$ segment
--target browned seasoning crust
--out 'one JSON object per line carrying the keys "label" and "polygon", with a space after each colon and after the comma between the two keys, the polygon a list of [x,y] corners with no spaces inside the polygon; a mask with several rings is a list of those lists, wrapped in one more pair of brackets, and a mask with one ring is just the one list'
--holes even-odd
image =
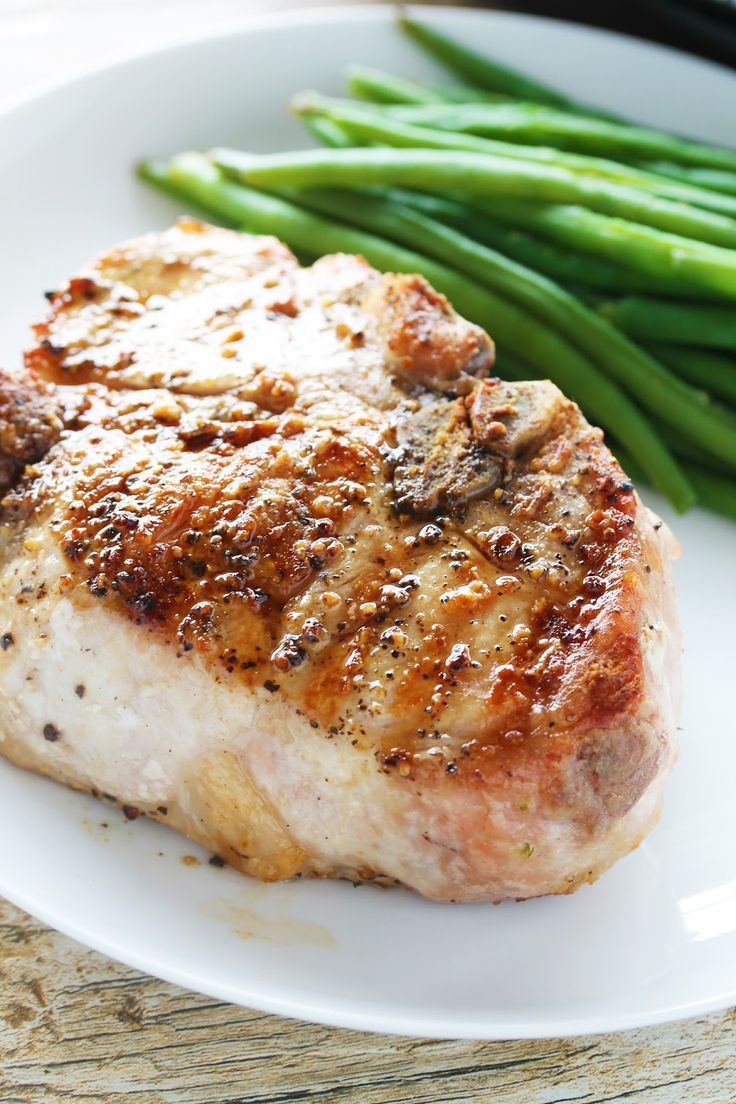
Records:
{"label": "browned seasoning crust", "polygon": [[13,375],[0,369],[0,492],[5,491],[20,473],[25,465],[42,458],[59,436],[61,425],[54,390],[31,371],[24,375]]}
{"label": "browned seasoning crust", "polygon": [[[55,295],[27,358],[28,377],[0,387],[0,452],[36,461],[5,499],[4,518],[10,532],[31,514],[46,518],[67,562],[70,591],[159,636],[185,660],[192,652],[218,676],[268,696],[349,755],[373,758],[374,770],[400,784],[465,796],[467,817],[477,834],[485,792],[532,792],[536,808],[573,819],[583,837],[631,811],[668,760],[669,718],[650,717],[643,637],[651,572],[665,573],[664,553],[627,477],[580,411],[550,384],[509,384],[487,377],[494,350],[484,332],[466,323],[420,277],[380,276],[357,258],[325,258],[311,270],[300,270],[283,246],[191,223],[113,251]],[[309,848],[295,836],[282,866],[260,859],[260,876],[283,876],[310,868]],[[594,873],[573,869],[557,888],[542,878],[539,891],[565,890]],[[27,396],[5,420],[16,395]]]}

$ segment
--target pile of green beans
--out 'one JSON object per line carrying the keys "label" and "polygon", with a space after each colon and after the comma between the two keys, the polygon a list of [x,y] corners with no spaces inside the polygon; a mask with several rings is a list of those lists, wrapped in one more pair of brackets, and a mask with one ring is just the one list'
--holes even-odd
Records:
{"label": "pile of green beans", "polygon": [[433,104],[406,106],[392,106],[387,109],[393,117],[422,126],[443,130],[457,131],[531,144],[546,145],[601,157],[610,157],[624,163],[630,160],[670,160],[685,166],[704,167],[732,172],[736,171],[736,153],[690,141],[647,128],[622,124],[569,113],[532,103],[512,102],[487,102],[478,104]]}
{"label": "pile of green beans", "polygon": [[447,128],[443,130],[421,121],[389,114],[393,108],[362,105],[310,93],[297,96],[292,102],[293,109],[300,115],[326,117],[349,133],[354,143],[358,140],[400,147],[456,149],[543,163],[584,175],[633,187],[663,198],[677,200],[730,216],[736,215],[736,199],[688,182],[677,182],[636,166],[626,165],[599,157],[571,153],[536,145],[519,145]]}
{"label": "pile of green beans", "polygon": [[450,159],[445,148],[389,148],[374,147],[298,151],[257,157],[234,150],[214,150],[215,159],[228,173],[241,177],[256,186],[288,185],[303,188],[331,186],[352,187],[358,179],[369,184],[397,185],[444,194],[457,191],[472,203],[474,197],[528,200],[553,204],[580,204],[602,213],[654,227],[696,241],[726,248],[736,256],[736,220],[593,176],[577,174],[563,168],[472,151],[454,150]]}
{"label": "pile of green beans", "polygon": [[381,271],[417,271],[450,298],[461,313],[487,328],[497,341],[496,372],[509,379],[550,378],[579,403],[591,421],[600,424],[632,469],[684,512],[696,502],[736,519],[736,152],[638,126],[573,100],[534,79],[480,55],[425,24],[402,19],[402,30],[460,77],[458,85],[430,85],[360,66],[349,70],[350,101],[303,92],[292,106],[322,148],[264,155],[221,149],[143,163],[139,172],[148,181],[224,225],[279,236],[303,259],[329,252],[359,253]]}

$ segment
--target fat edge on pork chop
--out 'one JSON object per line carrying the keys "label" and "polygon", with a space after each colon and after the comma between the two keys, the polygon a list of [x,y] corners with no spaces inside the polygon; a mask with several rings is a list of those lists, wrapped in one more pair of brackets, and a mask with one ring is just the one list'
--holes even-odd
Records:
{"label": "fat edge on pork chop", "polygon": [[670,574],[672,540],[665,526],[645,508],[597,431],[550,382],[508,383],[492,377],[493,342],[417,275],[380,275],[358,256],[328,256],[304,268],[281,243],[184,220],[171,229],[132,240],[104,255],[54,293],[21,372],[0,379],[1,576],[0,589],[0,751],[13,762],[172,825],[243,871],[269,881],[303,875],[402,883],[435,900],[498,900],[572,891],[636,846],[655,822],[675,748],[679,644]]}

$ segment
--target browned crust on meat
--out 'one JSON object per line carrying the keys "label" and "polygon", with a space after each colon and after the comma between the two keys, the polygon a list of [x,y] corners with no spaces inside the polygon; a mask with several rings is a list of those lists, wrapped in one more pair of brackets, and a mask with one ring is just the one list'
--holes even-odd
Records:
{"label": "browned crust on meat", "polygon": [[[74,426],[8,500],[7,511],[46,491],[54,528],[75,578],[98,600],[169,640],[183,654],[195,648],[228,676],[282,695],[328,738],[375,750],[378,768],[417,784],[431,775],[439,785],[476,787],[490,777],[543,776],[550,801],[562,790],[565,761],[580,753],[596,768],[596,748],[582,734],[610,731],[638,711],[643,696],[642,609],[646,567],[633,488],[595,429],[553,387],[538,400],[534,385],[478,381],[473,374],[490,362],[493,347],[481,330],[458,319],[446,301],[418,277],[367,277],[357,294],[355,326],[337,323],[337,341],[358,346],[382,345],[396,410],[317,418],[301,395],[299,372],[268,366],[212,397],[158,388],[123,389],[117,374],[138,356],[128,330],[160,307],[153,300],[181,278],[189,289],[192,266],[173,261],[145,282],[132,259],[119,252],[57,294],[27,363],[74,393]],[[290,256],[263,246],[250,262],[270,293],[263,310],[274,327],[297,325],[306,308],[290,273]],[[510,619],[506,608],[515,610],[503,648],[483,654],[481,625]],[[431,422],[435,410],[438,429],[426,454],[400,427]],[[458,489],[446,490],[462,455],[479,461]],[[123,355],[98,361],[98,341],[114,332]],[[646,783],[646,766],[626,789],[630,803]],[[472,730],[458,720],[463,710],[474,713]],[[5,432],[24,434],[22,418]],[[134,268],[129,285],[123,282],[125,264]]]}
{"label": "browned crust on meat", "polygon": [[468,377],[487,372],[493,364],[495,350],[492,341],[480,328],[469,324],[457,325],[457,316],[445,296],[435,291],[421,276],[414,274],[393,274],[384,277],[367,295],[364,305],[366,312],[376,314],[386,344],[387,366],[412,384],[429,386],[438,390],[449,389],[454,392],[469,385]]}
{"label": "browned crust on meat", "polygon": [[54,390],[30,370],[21,374],[13,375],[0,369],[0,495],[10,486],[24,466],[42,458],[60,434],[62,425]]}
{"label": "browned crust on meat", "polygon": [[504,468],[499,458],[476,439],[469,423],[466,403],[462,397],[452,401],[445,400],[425,405],[416,413],[398,424],[397,431],[397,461],[393,471],[393,484],[396,494],[396,509],[401,512],[424,516],[461,511],[474,499],[495,489],[503,478]]}

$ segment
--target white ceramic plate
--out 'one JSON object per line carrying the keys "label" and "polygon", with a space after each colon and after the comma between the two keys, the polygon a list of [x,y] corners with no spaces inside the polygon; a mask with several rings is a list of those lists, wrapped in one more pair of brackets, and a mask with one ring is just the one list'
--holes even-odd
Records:
{"label": "white ceramic plate", "polygon": [[[736,528],[703,513],[671,521],[683,547],[678,582],[686,645],[683,753],[670,787],[663,822],[639,850],[576,896],[494,907],[433,905],[400,890],[310,882],[265,887],[227,869],[213,869],[191,843],[144,819],[128,825],[117,811],[0,762],[0,892],[35,915],[108,955],[203,993],[273,1012],[350,1027],[429,1036],[495,1038],[562,1035],[637,1026],[720,1008],[736,1001],[736,834],[733,814],[736,761],[732,699],[736,653]],[[303,13],[251,23],[216,38],[185,42],[91,73],[9,109],[0,118],[0,363],[17,365],[30,320],[44,309],[41,292],[77,269],[88,256],[126,237],[169,222],[176,211],[133,180],[130,167],[142,155],[225,143],[268,150],[300,144],[304,137],[284,109],[290,94],[306,86],[339,93],[346,62],[364,62],[418,77],[434,75],[431,66],[394,30],[385,8]],[[733,140],[736,79],[725,70],[626,38],[540,19],[437,8],[430,16],[462,37],[581,96],[649,121],[714,139]],[[194,854],[200,865],[180,861]]]}

